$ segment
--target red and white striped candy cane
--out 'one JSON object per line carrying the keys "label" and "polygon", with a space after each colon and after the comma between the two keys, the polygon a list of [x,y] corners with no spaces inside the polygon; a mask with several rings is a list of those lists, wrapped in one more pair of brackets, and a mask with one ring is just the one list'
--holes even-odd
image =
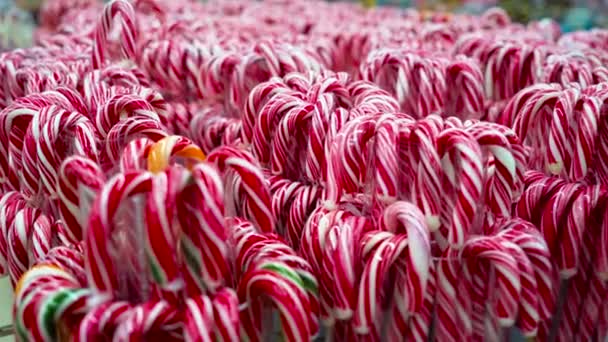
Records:
{"label": "red and white striped candy cane", "polygon": [[12,225],[7,232],[8,255],[7,262],[12,285],[14,286],[19,279],[36,260],[30,258],[30,243],[34,230],[39,230],[38,235],[34,237],[37,246],[32,246],[33,248],[40,247],[32,256],[42,256],[47,253],[50,248],[51,242],[51,223],[48,218],[38,210],[30,207],[26,207],[15,214]]}
{"label": "red and white striped candy cane", "polygon": [[[362,252],[362,246],[360,242],[363,234],[370,229],[370,223],[368,219],[348,212],[341,213],[337,212],[333,222],[328,222],[330,230],[325,238],[325,255],[323,259],[323,271],[330,270],[330,274],[320,274],[320,280],[328,290],[328,299],[332,301],[329,305],[332,309],[331,313],[337,322],[335,334],[342,321],[348,322],[356,311],[357,295],[357,283],[361,280]],[[327,223],[320,221],[319,225],[323,226]]]}
{"label": "red and white striped candy cane", "polygon": [[507,126],[515,128],[514,124],[516,119],[519,117],[520,113],[525,106],[528,106],[533,96],[541,92],[546,92],[557,91],[563,88],[554,84],[537,83],[521,90],[510,99],[496,122]]}
{"label": "red and white striped candy cane", "polygon": [[[38,162],[38,169],[41,181],[47,193],[53,197],[56,196],[57,172],[61,164],[62,160],[70,154],[85,156],[94,161],[98,159],[98,154],[97,146],[98,138],[91,122],[84,115],[74,112],[70,113],[64,112],[65,115],[53,116],[41,129],[41,136],[37,142]],[[65,136],[71,134],[75,135],[72,146],[66,146]],[[67,149],[67,151],[61,151],[62,147]],[[63,153],[57,153],[58,150]]]}
{"label": "red and white striped candy cane", "polygon": [[300,241],[303,229],[308,216],[313,210],[314,210],[322,196],[322,188],[312,185],[314,186],[304,186],[300,188],[294,196],[287,216],[285,228],[288,240],[295,249],[299,249]]}
{"label": "red and white striped candy cane", "polygon": [[291,112],[295,112],[296,117],[299,111],[306,115],[312,110],[311,105],[296,97],[297,93],[282,93],[278,94],[268,101],[261,111],[257,119],[252,140],[254,156],[259,159],[262,165],[266,165],[270,160],[270,145],[273,140],[277,123],[286,115]]}
{"label": "red and white striped candy cane", "polygon": [[102,105],[98,107],[95,116],[95,126],[101,136],[106,138],[111,128],[123,118],[128,117],[139,116],[160,122],[162,113],[158,112],[158,109],[147,99],[137,94],[117,94],[110,98]]}
{"label": "red and white striped candy cane", "polygon": [[[75,278],[67,272],[53,265],[40,264],[28,271],[20,281],[16,289],[15,300],[15,322],[17,339],[23,341],[39,341],[57,339],[58,335],[57,325],[61,320],[62,316],[85,310],[87,300],[91,292],[81,290]],[[43,324],[49,320],[52,324]]]}
{"label": "red and white striped candy cane", "polygon": [[[508,239],[520,247],[529,259],[534,270],[538,292],[534,294],[538,297],[538,320],[545,321],[553,315],[558,287],[556,285],[555,277],[557,270],[554,268],[549,249],[543,237],[536,227],[530,223],[521,219],[514,218],[507,220],[505,225],[501,225],[500,223],[496,226],[499,230],[498,234]],[[520,307],[520,311],[525,309]]]}
{"label": "red and white striped candy cane", "polygon": [[228,288],[224,288],[214,295],[212,302],[214,310],[214,315],[215,333],[217,337],[226,341],[233,340],[239,340],[241,334],[239,316],[239,302],[237,294],[234,290]]}
{"label": "red and white striped candy cane", "polygon": [[278,79],[272,79],[254,87],[248,95],[243,117],[243,139],[246,143],[251,142],[254,134],[254,128],[258,122],[258,117],[261,113],[262,108],[276,95],[281,93],[290,91],[282,81]]}
{"label": "red and white striped candy cane", "polygon": [[[561,228],[566,220],[572,207],[572,203],[579,197],[580,193],[584,191],[584,186],[574,183],[568,183],[564,185],[544,203],[541,213],[541,220],[539,226],[553,257],[559,259],[560,252],[559,249],[562,243],[570,243],[561,240],[560,236]],[[564,260],[564,265],[571,263]],[[576,227],[572,227],[569,229],[576,229]],[[568,253],[573,252],[570,249]]]}
{"label": "red and white striped candy cane", "polygon": [[553,194],[564,186],[565,181],[556,177],[548,177],[544,175],[544,173],[536,171],[528,171],[525,176],[524,191],[515,208],[515,215],[525,220],[533,223],[537,226],[540,226],[541,218],[546,202],[553,196]]}
{"label": "red and white striped candy cane", "polygon": [[492,158],[494,171],[493,172],[487,171],[484,177],[485,197],[484,201],[494,216],[491,220],[501,217],[509,217],[514,197],[513,191],[517,182],[516,177],[517,163],[522,161],[516,161],[511,144],[498,125],[483,122],[479,122],[468,127],[467,131],[471,133],[478,142],[483,151],[487,151],[489,155],[484,158],[489,169],[487,158]]}
{"label": "red and white striped candy cane", "polygon": [[77,329],[72,336],[75,341],[82,342],[89,341],[93,339],[101,338],[101,336],[113,336],[115,330],[118,325],[125,321],[128,316],[132,314],[131,310],[133,306],[129,303],[124,301],[112,302],[104,303],[94,308],[86,314],[78,324]]}
{"label": "red and white striped candy cane", "polygon": [[299,145],[307,142],[297,138],[302,135],[307,138],[309,132],[296,128],[308,126],[312,117],[314,106],[309,104],[287,112],[278,122],[275,135],[270,143],[272,152],[270,158],[270,168],[274,174],[298,175],[302,169],[301,165],[303,161],[303,157],[306,150],[304,146]]}
{"label": "red and white striped candy cane", "polygon": [[[223,183],[218,172],[208,164],[200,163],[193,168],[189,177],[190,184],[186,184],[177,198],[177,216],[182,228],[181,245],[182,253],[188,256],[185,264],[188,276],[184,276],[185,280],[194,282],[187,285],[196,287],[198,291],[207,291],[213,293],[224,284],[229,272],[228,258],[227,233],[224,218],[224,192]],[[194,291],[190,287],[188,291]]]}
{"label": "red and white striped candy cane", "polygon": [[189,342],[194,341],[209,342],[213,341],[213,329],[215,328],[211,298],[203,293],[195,297],[190,297],[185,300],[184,321],[184,340]]}
{"label": "red and white striped candy cane", "polygon": [[442,228],[439,232],[444,240],[443,249],[446,243],[457,247],[462,246],[469,232],[474,229],[474,221],[477,215],[479,202],[482,194],[482,181],[483,169],[480,146],[469,133],[460,129],[449,129],[441,132],[437,138],[437,152],[441,159],[443,173],[442,180],[443,186],[447,188],[450,195],[444,196],[441,214]]}
{"label": "red and white striped candy cane", "polygon": [[356,81],[349,85],[348,89],[352,99],[352,107],[350,111],[350,115],[352,118],[369,114],[388,113],[394,113],[399,112],[400,108],[399,102],[389,93],[373,83],[360,81]]}
{"label": "red and white striped candy cane", "polygon": [[152,336],[163,339],[174,340],[182,336],[181,328],[182,328],[181,316],[178,310],[169,303],[164,301],[152,301],[132,307],[131,311],[126,318],[116,328],[113,340],[119,342],[133,342],[148,339]]}
{"label": "red and white striped candy cane", "polygon": [[[547,153],[547,161],[550,170],[560,171],[557,175],[570,177],[570,179],[575,180],[580,178],[571,178],[573,175],[572,169],[576,168],[580,170],[583,166],[579,164],[586,162],[581,158],[584,158],[586,145],[594,144],[590,142],[590,135],[593,134],[593,120],[589,117],[595,113],[588,111],[593,108],[591,101],[584,101],[582,113],[576,116],[575,111],[581,104],[579,103],[580,91],[575,88],[569,88],[564,91],[556,103],[552,115],[550,131],[547,136],[548,140],[545,143],[548,148]],[[573,129],[569,123],[576,119],[573,117],[578,117],[578,127],[575,140],[573,138],[574,134]],[[582,152],[583,156],[579,156]],[[581,171],[576,172],[581,174]]]}
{"label": "red and white striped candy cane", "polygon": [[166,132],[163,128],[159,121],[144,117],[134,116],[121,121],[111,128],[105,140],[105,155],[108,157],[106,162],[114,164],[119,158],[123,152],[124,149],[130,141],[137,139],[146,138],[155,142],[167,136]]}
{"label": "red and white striped candy cane", "polygon": [[[464,273],[471,285],[473,310],[472,314],[473,328],[472,333],[474,338],[481,338],[495,336],[500,332],[493,327],[509,327],[514,325],[520,301],[521,289],[520,271],[517,260],[509,251],[516,249],[522,250],[514,244],[508,246],[509,242],[498,236],[489,236],[485,237],[473,237],[466,242],[462,250],[462,255],[464,266]],[[480,263],[483,259],[486,263]],[[486,315],[486,304],[487,306],[487,318]]]}
{"label": "red and white striped candy cane", "polygon": [[[440,181],[440,172],[441,168],[440,159],[436,149],[436,139],[443,126],[443,120],[437,116],[431,115],[418,121],[413,125],[409,136],[406,143],[409,160],[412,164],[413,172],[416,175],[411,186],[412,195],[412,199],[425,214],[428,228],[432,231],[439,229],[440,220],[440,200],[439,196],[441,186]],[[404,182],[408,183],[408,178]]]}
{"label": "red and white striped candy cane", "polygon": [[65,159],[59,169],[57,183],[57,194],[59,198],[59,211],[61,218],[67,227],[66,232],[69,239],[75,243],[83,239],[82,230],[85,224],[85,208],[92,203],[95,194],[101,187],[105,178],[103,173],[97,164],[93,161],[84,157],[74,156]]}
{"label": "red and white striped candy cane", "polygon": [[[147,161],[150,149],[154,144],[154,142],[146,138],[140,138],[127,143],[123,150],[118,162],[120,172],[126,173],[133,171],[143,171],[147,169]],[[113,164],[107,164],[104,169],[110,169],[116,166]]]}
{"label": "red and white striped candy cane", "polygon": [[19,192],[11,191],[4,194],[0,199],[0,274],[6,275],[8,271],[8,267],[7,263],[9,256],[9,248],[7,239],[9,232],[12,228],[13,222],[16,215],[19,212],[26,206],[26,202]]}
{"label": "red and white striped candy cane", "polygon": [[[235,206],[236,212],[246,212],[248,216],[261,232],[274,232],[275,225],[272,213],[272,209],[270,192],[266,181],[262,173],[252,156],[245,152],[232,147],[221,147],[212,152],[208,157],[208,161],[216,165],[221,173],[227,174],[229,171],[234,172],[236,177],[241,180],[240,187],[244,193],[244,198],[228,198],[226,203],[232,202],[231,206]],[[237,204],[244,200],[243,205]]]}
{"label": "red and white striped candy cane", "polygon": [[123,55],[128,58],[135,58],[137,53],[136,46],[138,35],[137,29],[135,21],[136,19],[134,10],[130,2],[123,0],[113,0],[105,6],[103,12],[95,29],[94,43],[91,58],[93,69],[98,69],[102,67],[107,57],[107,42],[109,34],[112,32],[114,23],[117,22],[121,25],[121,37],[120,44]]}
{"label": "red and white striped candy cane", "polygon": [[[445,84],[446,93],[444,96],[445,100],[444,109],[446,114],[450,116],[457,116],[463,119],[479,119],[483,113],[484,103],[484,98],[483,75],[477,63],[471,59],[465,58],[458,58],[447,66],[446,71]],[[461,91],[450,91],[458,88]]]}
{"label": "red and white striped candy cane", "polygon": [[293,270],[283,263],[266,260],[256,264],[245,273],[238,286],[238,294],[241,302],[247,301],[248,305],[244,325],[245,332],[252,341],[258,341],[274,332],[263,331],[263,320],[272,319],[272,317],[266,317],[254,316],[254,314],[263,312],[261,299],[265,298],[270,301],[271,305],[277,308],[279,313],[283,337],[291,341],[307,341],[313,336],[308,318],[310,310],[310,303],[300,278]]}
{"label": "red and white striped candy cane", "polygon": [[113,297],[119,289],[117,263],[111,254],[108,242],[115,230],[114,218],[118,211],[121,204],[125,203],[130,197],[146,193],[152,190],[152,183],[153,175],[146,172],[132,172],[124,174],[118,174],[107,181],[98,194],[89,213],[85,238],[85,266],[90,287],[98,292],[107,293]]}
{"label": "red and white striped candy cane", "polygon": [[472,331],[471,312],[471,294],[469,289],[465,286],[466,281],[460,278],[460,274],[462,270],[462,264],[460,258],[460,251],[452,246],[447,246],[449,247],[442,252],[437,264],[437,279],[436,283],[437,289],[436,295],[435,318],[436,325],[435,332],[435,339],[443,341],[460,341],[463,336],[470,336]]}

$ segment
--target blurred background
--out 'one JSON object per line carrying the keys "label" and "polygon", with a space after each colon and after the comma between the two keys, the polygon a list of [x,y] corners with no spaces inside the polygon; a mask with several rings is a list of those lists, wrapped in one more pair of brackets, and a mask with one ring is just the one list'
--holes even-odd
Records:
{"label": "blurred background", "polygon": [[[563,32],[589,29],[595,27],[608,27],[608,0],[460,0],[349,0],[359,2],[367,6],[396,6],[404,8],[413,7],[424,10],[442,11],[477,14],[490,7],[499,6],[505,9],[515,21],[523,22],[545,18],[552,18],[559,22]],[[31,42],[32,33],[35,26],[37,9],[41,0],[0,0],[0,51],[14,48],[28,46]]]}

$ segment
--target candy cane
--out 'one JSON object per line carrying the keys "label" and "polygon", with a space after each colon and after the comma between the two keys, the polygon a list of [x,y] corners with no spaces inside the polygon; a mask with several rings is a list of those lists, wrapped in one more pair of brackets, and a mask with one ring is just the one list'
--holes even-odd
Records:
{"label": "candy cane", "polygon": [[509,141],[495,125],[482,123],[478,123],[471,126],[468,130],[476,139],[482,148],[490,153],[493,158],[494,166],[494,170],[493,175],[487,172],[485,181],[487,189],[486,197],[492,213],[499,217],[509,217],[511,209],[510,206],[514,199],[513,191],[517,182],[516,177],[516,173],[517,163]]}
{"label": "candy cane", "polygon": [[75,341],[82,342],[108,335],[112,336],[117,326],[125,320],[131,313],[131,303],[117,301],[119,302],[104,303],[93,309],[86,314],[79,323],[77,327],[77,331],[72,334]]}
{"label": "candy cane", "polygon": [[189,180],[191,184],[184,187],[177,199],[177,218],[181,224],[183,232],[181,239],[182,252],[186,256],[185,261],[186,268],[189,272],[187,279],[191,279],[199,291],[206,290],[213,294],[223,284],[228,274],[228,249],[226,244],[227,234],[224,219],[223,184],[219,174],[209,164],[198,164],[193,169]]}
{"label": "candy cane", "polygon": [[[462,254],[464,265],[465,275],[472,284],[473,319],[473,336],[482,337],[488,332],[492,337],[496,333],[487,331],[484,315],[486,311],[484,303],[489,300],[488,309],[489,319],[494,320],[501,327],[511,327],[515,322],[521,290],[520,270],[517,259],[508,251],[520,248],[515,245],[511,245],[497,237],[475,237],[467,241],[462,250]],[[483,270],[478,258],[488,261],[485,267],[489,267],[494,271]],[[494,286],[493,290],[482,290],[487,286]],[[493,278],[488,282],[488,277]],[[483,293],[487,293],[487,298]]]}
{"label": "candy cane", "polygon": [[[293,341],[304,341],[310,339],[313,335],[307,318],[310,305],[301,281],[295,272],[285,265],[277,262],[262,262],[244,274],[237,291],[241,301],[248,301],[249,305],[247,314],[252,315],[256,312],[255,307],[261,305],[255,298],[267,298],[279,311],[283,335],[287,339]],[[244,329],[251,340],[261,340],[262,334],[261,317],[250,316],[253,326],[245,325]]]}
{"label": "candy cane", "polygon": [[437,279],[436,283],[437,289],[436,308],[436,330],[435,335],[438,340],[447,341],[458,341],[464,336],[470,336],[472,329],[472,324],[470,316],[471,304],[470,291],[463,291],[463,282],[459,281],[458,273],[461,269],[460,252],[452,247],[448,247],[442,253],[437,265]]}
{"label": "candy cane", "polygon": [[121,31],[122,35],[121,44],[122,53],[129,58],[134,58],[136,54],[136,43],[138,36],[135,21],[135,14],[132,6],[129,2],[122,0],[114,0],[105,6],[102,14],[95,30],[95,39],[91,56],[92,60],[92,65],[94,69],[99,69],[105,61],[107,52],[106,42],[109,34],[113,28],[113,23],[118,16],[120,16]]}
{"label": "candy cane", "polygon": [[132,312],[126,317],[126,319],[117,326],[113,339],[117,341],[136,341],[148,338],[152,334],[160,338],[174,339],[178,336],[181,328],[180,316],[177,310],[168,303],[164,301],[154,301],[136,306],[131,309]]}
{"label": "candy cane", "polygon": [[113,219],[117,212],[120,205],[130,197],[152,191],[152,180],[153,176],[149,173],[132,172],[125,174],[119,174],[109,179],[100,191],[90,211],[85,236],[85,267],[89,284],[95,291],[109,294],[113,297],[118,289],[118,284],[116,264],[106,244],[115,228]]}
{"label": "candy cane", "polygon": [[1,274],[5,275],[8,271],[8,267],[7,263],[9,256],[9,248],[7,240],[8,235],[12,227],[16,214],[26,207],[26,203],[21,195],[17,192],[12,191],[4,194],[0,199],[0,268]]}
{"label": "candy cane", "polygon": [[[446,91],[445,97],[445,111],[447,115],[463,118],[477,119],[481,116],[484,103],[483,75],[478,65],[471,60],[462,58],[450,63],[446,69],[445,87]],[[451,91],[458,88],[462,93]]]}
{"label": "candy cane", "polygon": [[79,289],[73,277],[66,272],[54,266],[41,265],[34,268],[25,274],[18,287],[15,301],[16,305],[16,312],[15,317],[17,334],[21,340],[48,340],[58,338],[56,326],[64,314],[77,312],[85,307],[86,301],[90,296],[90,291]]}
{"label": "candy cane", "polygon": [[167,133],[163,129],[159,121],[140,117],[132,117],[122,120],[111,128],[105,140],[105,153],[108,157],[108,162],[114,164],[119,158],[122,153],[125,146],[131,141],[136,139],[147,138],[152,141],[156,142],[166,137]]}
{"label": "candy cane", "polygon": [[482,167],[480,146],[469,133],[458,129],[450,129],[442,131],[437,138],[437,152],[440,157],[443,171],[443,184],[453,191],[453,195],[444,198],[441,215],[442,224],[447,231],[440,232],[447,243],[456,246],[462,246],[469,231],[476,228],[472,226],[477,210],[477,204],[482,194]]}
{"label": "candy cane", "polygon": [[[241,181],[240,185],[245,193],[244,204],[245,209],[247,209],[251,219],[256,225],[259,230],[263,232],[272,232],[275,230],[274,221],[272,215],[271,202],[269,190],[262,174],[250,155],[231,147],[223,147],[216,150],[207,157],[210,163],[216,164],[221,173],[230,170],[236,173]],[[235,200],[236,198],[227,200]]]}
{"label": "candy cane", "polygon": [[97,144],[97,139],[92,125],[82,114],[73,113],[65,116],[56,116],[51,119],[42,127],[40,139],[37,144],[37,151],[39,156],[38,165],[38,169],[42,183],[45,187],[46,191],[52,196],[56,196],[56,185],[58,176],[56,171],[61,164],[61,155],[57,156],[56,147],[60,142],[62,135],[72,131],[75,136],[73,147],[73,151],[65,151],[68,153],[72,152],[77,155],[83,155],[95,161],[98,157]]}

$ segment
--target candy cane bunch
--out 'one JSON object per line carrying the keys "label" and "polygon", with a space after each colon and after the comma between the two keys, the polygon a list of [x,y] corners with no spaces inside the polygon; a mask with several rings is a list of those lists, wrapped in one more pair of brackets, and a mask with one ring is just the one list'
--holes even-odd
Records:
{"label": "candy cane bunch", "polygon": [[354,82],[344,73],[326,73],[305,75],[293,73],[281,79],[273,79],[254,88],[248,99],[242,131],[244,142],[250,143],[255,156],[268,170],[270,186],[273,196],[273,213],[279,226],[279,230],[293,246],[297,246],[305,220],[316,207],[324,190],[328,164],[327,152],[334,135],[352,118],[372,113],[380,113],[385,110],[394,111],[399,107],[391,96],[377,87],[365,82]]}
{"label": "candy cane bunch", "polygon": [[366,193],[371,194],[372,206],[378,207],[396,200],[407,200],[417,204],[424,213],[428,223],[442,247],[446,244],[460,246],[470,231],[477,233],[487,224],[492,225],[497,219],[510,217],[511,204],[519,198],[523,185],[523,176],[526,166],[526,152],[518,138],[510,129],[497,124],[475,121],[461,121],[455,118],[443,119],[435,114],[418,121],[404,114],[365,115],[348,122],[338,134],[331,144],[326,198],[331,208],[346,196]]}
{"label": "candy cane bunch", "polygon": [[[606,265],[608,261],[605,251],[606,235],[604,220],[605,191],[603,185],[589,185],[582,183],[572,183],[556,177],[545,176],[538,171],[531,171],[526,174],[526,188],[517,206],[516,212],[518,216],[533,223],[542,233],[551,253],[552,262],[559,275],[554,275],[554,283],[561,283],[562,291],[568,291],[560,294],[565,300],[556,310],[552,321],[545,321],[541,330],[545,336],[559,336],[560,340],[577,339],[604,338],[606,328],[601,323],[602,312],[605,311],[606,285]],[[557,299],[558,293],[553,291],[552,296]]]}
{"label": "candy cane bunch", "polygon": [[604,136],[605,124],[602,118],[608,83],[600,83],[595,85],[584,87],[575,84],[565,87],[553,84],[540,84],[521,90],[508,104],[499,119],[508,125],[512,125],[517,134],[532,148],[531,166],[538,170],[544,170],[549,174],[558,176],[570,181],[584,181],[593,184],[605,184],[607,174],[604,160],[605,148]]}
{"label": "candy cane bunch", "polygon": [[539,231],[529,222],[518,219],[508,219],[491,227],[482,235],[469,237],[460,249],[450,245],[443,253],[436,263],[435,292],[435,313],[436,325],[435,336],[436,340],[457,341],[463,337],[467,339],[486,339],[499,340],[505,338],[505,329],[515,325],[525,337],[545,336],[540,333],[542,325],[547,318],[552,317],[555,299],[551,294],[555,292],[549,249]]}
{"label": "candy cane bunch", "polygon": [[362,72],[363,78],[378,84],[397,98],[401,106],[401,110],[418,118],[424,117],[434,113],[442,112],[450,116],[459,116],[465,119],[481,118],[484,112],[485,98],[482,71],[474,60],[461,57],[452,59],[436,56],[420,51],[377,50],[369,55],[366,63],[362,65]]}
{"label": "candy cane bunch", "polygon": [[[306,223],[300,245],[301,252],[310,262],[320,281],[321,318],[336,336],[366,336],[373,340],[429,337],[432,318],[441,320],[441,338],[458,338],[459,328],[467,336],[494,336],[498,328],[485,332],[485,321],[508,328],[514,324],[519,313],[526,335],[535,336],[538,324],[538,296],[535,271],[530,265],[530,256],[519,247],[500,240],[501,234],[536,243],[536,252],[543,257],[538,266],[544,289],[553,285],[544,272],[551,272],[548,250],[540,236],[529,223],[511,220],[511,205],[520,197],[525,166],[525,150],[512,130],[500,125],[473,121],[445,120],[433,115],[417,122],[404,114],[362,115],[346,123],[331,142],[325,205],[317,208]],[[496,255],[518,253],[521,263],[493,266],[505,273],[502,279],[495,278],[494,271],[471,270],[461,293],[471,296],[477,290],[477,297],[456,300],[454,288],[460,286],[458,276],[467,262],[474,266],[478,254],[501,261]],[[480,281],[485,285],[501,281],[502,294],[493,299],[488,288],[479,288]],[[520,273],[525,271],[531,280],[526,283],[526,297],[521,299]],[[509,233],[506,225],[525,225],[521,232]],[[486,315],[485,305],[496,300],[496,311]],[[439,311],[439,294],[451,297],[440,302],[446,311]],[[410,243],[417,246],[409,257],[405,254]],[[430,188],[433,184],[446,190],[440,199],[441,190]],[[476,311],[471,311],[472,303],[478,303]],[[449,267],[452,275],[440,267]],[[464,320],[461,327],[456,319]],[[545,309],[544,318],[551,313]],[[391,265],[404,265],[393,269]],[[481,280],[482,273],[488,278]]]}
{"label": "candy cane bunch", "polygon": [[[269,197],[259,197],[243,202],[244,207],[236,212],[249,213],[253,221],[224,213],[225,201],[228,208],[241,191],[255,197],[255,174],[262,174],[242,151],[221,149],[209,155],[210,163],[201,163],[202,151],[183,138],[173,136],[161,140],[150,147],[146,170],[131,170],[116,174],[101,184],[78,184],[94,193],[95,198],[88,211],[81,211],[80,220],[87,223],[84,241],[75,247],[57,247],[49,251],[32,270],[25,274],[16,288],[16,322],[18,337],[22,340],[40,340],[64,337],[83,341],[108,336],[121,340],[144,339],[151,336],[182,340],[239,339],[242,334],[253,340],[260,340],[274,332],[262,323],[277,312],[282,326],[281,333],[289,340],[306,341],[317,332],[317,317],[316,281],[310,271],[310,266],[272,233],[272,222],[264,222],[263,209],[269,209]],[[91,161],[81,157],[73,157],[63,165],[76,171],[75,163],[94,165]],[[81,181],[91,181],[82,172]],[[235,270],[233,278],[229,274],[230,268]],[[231,178],[234,184],[224,183]],[[230,288],[234,283],[236,291]]]}

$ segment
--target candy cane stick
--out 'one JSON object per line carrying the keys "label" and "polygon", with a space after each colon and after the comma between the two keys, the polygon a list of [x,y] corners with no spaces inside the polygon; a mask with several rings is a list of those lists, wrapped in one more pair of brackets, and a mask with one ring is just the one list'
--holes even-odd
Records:
{"label": "candy cane stick", "polygon": [[135,21],[135,14],[132,6],[129,2],[122,0],[114,0],[106,5],[95,30],[95,40],[93,45],[92,58],[92,65],[94,69],[99,69],[105,61],[107,52],[106,44],[108,36],[112,29],[113,23],[118,16],[120,16],[121,22],[121,48],[124,55],[129,58],[134,58],[136,54],[136,42],[138,37]]}
{"label": "candy cane stick", "polygon": [[213,294],[223,284],[228,274],[228,249],[226,243],[227,235],[224,218],[223,184],[218,173],[207,164],[197,164],[193,169],[190,178],[191,185],[186,185],[178,196],[177,201],[177,217],[182,226],[183,234],[181,238],[182,252],[186,255],[185,262],[189,277],[184,277],[193,281],[198,291],[206,290]]}
{"label": "candy cane stick", "polygon": [[132,306],[127,302],[117,301],[119,302],[104,303],[93,309],[86,314],[78,324],[77,330],[73,335],[74,340],[80,342],[89,341],[92,339],[99,338],[102,336],[113,336],[116,327],[124,321],[131,313]]}
{"label": "candy cane stick", "polygon": [[95,126],[102,137],[106,137],[112,127],[119,122],[122,118],[127,117],[139,116],[160,122],[163,114],[158,107],[154,107],[154,98],[145,98],[146,93],[141,94],[128,94],[117,94],[106,100],[106,102],[99,106],[95,115]]}
{"label": "candy cane stick", "polygon": [[553,196],[556,191],[564,186],[565,181],[555,177],[547,177],[541,172],[530,171],[526,173],[525,182],[527,183],[524,188],[526,188],[519,201],[516,208],[516,213],[518,217],[531,222],[538,226],[540,223],[540,218],[546,202]]}
{"label": "candy cane stick", "polygon": [[315,186],[307,186],[301,188],[294,196],[286,221],[286,235],[290,243],[295,249],[299,249],[300,241],[305,222],[309,213],[315,208],[322,195],[322,188]]}
{"label": "candy cane stick", "polygon": [[[8,268],[11,282],[14,286],[22,275],[31,265],[34,260],[30,260],[28,253],[29,242],[33,229],[50,230],[50,222],[45,216],[41,216],[41,212],[35,208],[26,207],[16,213],[13,223],[7,232],[8,254]],[[45,242],[50,245],[50,241]]]}
{"label": "candy cane stick", "polygon": [[88,119],[80,114],[76,113],[72,113],[68,115],[56,116],[49,120],[41,129],[41,136],[37,143],[37,151],[39,156],[38,165],[38,169],[42,183],[45,187],[46,191],[52,196],[56,196],[56,187],[58,175],[56,171],[61,164],[62,155],[57,156],[56,147],[64,134],[72,131],[75,136],[73,147],[73,151],[65,151],[68,153],[72,152],[77,155],[83,155],[95,161],[98,157],[97,144],[97,138],[94,132],[94,128]]}
{"label": "candy cane stick", "polygon": [[56,325],[64,313],[82,310],[90,293],[85,290],[79,290],[75,279],[68,273],[54,266],[40,265],[27,272],[16,289],[15,305],[16,303],[15,318],[17,335],[22,341],[33,340],[50,340],[58,338],[57,334]]}
{"label": "candy cane stick", "polygon": [[105,177],[97,164],[91,160],[83,157],[73,156],[67,158],[61,165],[58,173],[57,192],[60,200],[59,207],[61,217],[68,229],[66,231],[70,240],[75,242],[82,240],[82,230],[84,226],[85,214],[83,208],[91,202],[96,191],[101,188],[103,181]]}
{"label": "candy cane stick", "polygon": [[[216,150],[208,156],[208,161],[217,165],[221,172],[225,172],[231,170],[236,173],[241,181],[240,186],[243,190],[245,194],[245,207],[250,215],[251,220],[255,223],[258,229],[263,232],[272,232],[276,229],[272,215],[270,193],[263,175],[250,155],[231,147],[223,147]],[[235,199],[228,199],[234,201]]]}
{"label": "candy cane stick", "polygon": [[186,299],[185,307],[186,306],[184,321],[184,339],[187,341],[201,341],[209,342],[213,341],[212,336],[214,325],[213,308],[211,300],[207,295],[200,295],[197,297]]}
{"label": "candy cane stick", "polygon": [[[447,115],[463,118],[477,119],[481,116],[484,103],[484,99],[483,76],[477,64],[471,60],[462,58],[450,63],[446,69],[445,85],[446,93],[444,96],[445,100],[445,111]],[[451,91],[449,89],[460,89],[462,93]]]}
{"label": "candy cane stick", "polygon": [[[499,234],[503,236],[519,246],[524,252],[529,259],[535,272],[536,283],[538,290],[536,294],[538,297],[538,320],[543,321],[552,316],[558,289],[554,281],[556,270],[553,266],[549,249],[543,237],[536,227],[530,223],[520,219],[514,218],[507,221],[506,225],[501,227],[498,223],[496,227],[500,227]],[[524,309],[520,307],[520,311]]]}
{"label": "candy cane stick", "polygon": [[237,295],[235,291],[228,288],[224,288],[214,295],[212,303],[214,310],[215,335],[224,340],[236,340],[240,339],[240,333],[241,335],[239,320],[239,303]]}
{"label": "candy cane stick", "polygon": [[178,311],[168,303],[164,301],[153,301],[133,307],[127,318],[117,326],[113,339],[117,341],[125,342],[128,341],[132,342],[148,338],[153,334],[159,338],[165,338],[170,339],[178,337],[182,325]]}
{"label": "candy cane stick", "polygon": [[[124,173],[135,171],[141,171],[146,170],[149,152],[154,142],[146,138],[140,138],[127,143],[123,150],[118,162],[120,171]],[[105,168],[113,167],[116,165],[110,164]]]}
{"label": "candy cane stick", "polygon": [[7,263],[9,256],[9,248],[7,240],[8,235],[12,227],[16,214],[26,207],[26,203],[21,195],[17,192],[12,191],[4,194],[0,199],[0,274],[5,275],[8,271],[8,267]]}
{"label": "candy cane stick", "polygon": [[493,129],[495,125],[482,123],[477,123],[467,129],[473,135],[480,145],[482,149],[487,150],[493,157],[495,169],[493,175],[486,174],[486,184],[489,184],[489,188],[486,193],[488,204],[492,213],[498,217],[509,217],[511,209],[510,206],[514,199],[513,189],[516,183],[516,170],[517,166],[514,154],[511,150],[511,144],[503,134],[497,129]]}
{"label": "candy cane stick", "polygon": [[[465,259],[465,274],[472,283],[473,318],[473,336],[483,337],[487,333],[494,335],[494,332],[487,332],[485,318],[483,317],[486,313],[484,302],[489,301],[488,309],[489,319],[496,322],[501,327],[511,327],[515,322],[521,290],[520,272],[517,260],[508,251],[519,248],[514,244],[505,248],[508,242],[496,237],[476,237],[468,240],[463,248],[462,254]],[[492,268],[493,272],[483,270],[478,258],[488,261],[487,266]],[[485,292],[482,288],[493,285],[494,289]],[[487,277],[494,277],[489,283]],[[484,297],[484,293],[488,293],[488,297]],[[484,279],[479,283],[479,278]]]}
{"label": "candy cane stick", "polygon": [[[268,261],[257,264],[256,267],[245,273],[240,283],[237,291],[241,301],[248,301],[250,307],[247,311],[247,315],[253,315],[255,311],[253,308],[258,305],[256,298],[267,298],[279,311],[283,336],[290,341],[304,341],[309,339],[313,336],[307,319],[310,308],[310,304],[300,279],[295,272],[282,263]],[[249,316],[254,326],[244,326],[245,330],[250,339],[258,341],[263,337],[260,321],[261,317]]]}
{"label": "candy cane stick", "polygon": [[476,208],[482,192],[482,167],[480,146],[469,133],[458,129],[449,129],[441,132],[437,139],[437,150],[441,160],[444,177],[443,184],[453,190],[453,195],[445,198],[441,217],[443,225],[447,231],[440,232],[447,243],[456,246],[462,246],[466,237],[472,226],[476,213]]}
{"label": "candy cane stick", "polygon": [[98,292],[107,293],[113,296],[118,289],[118,284],[116,264],[106,245],[115,228],[114,217],[121,203],[133,195],[143,194],[152,190],[152,180],[153,176],[149,173],[132,172],[125,174],[119,174],[108,180],[99,193],[90,211],[85,236],[85,266],[89,283],[92,288]]}
{"label": "candy cane stick", "polygon": [[460,252],[456,249],[452,247],[447,247],[442,253],[437,265],[437,301],[435,309],[436,311],[436,330],[435,335],[438,340],[445,341],[458,341],[464,336],[470,336],[472,330],[471,313],[471,299],[469,291],[462,291],[463,287],[458,278],[461,269]]}
{"label": "candy cane stick", "polygon": [[125,146],[131,141],[137,139],[146,138],[156,142],[167,136],[167,134],[163,129],[159,121],[140,117],[132,117],[122,120],[111,128],[105,140],[105,152],[108,157],[108,162],[113,164],[118,160]]}

